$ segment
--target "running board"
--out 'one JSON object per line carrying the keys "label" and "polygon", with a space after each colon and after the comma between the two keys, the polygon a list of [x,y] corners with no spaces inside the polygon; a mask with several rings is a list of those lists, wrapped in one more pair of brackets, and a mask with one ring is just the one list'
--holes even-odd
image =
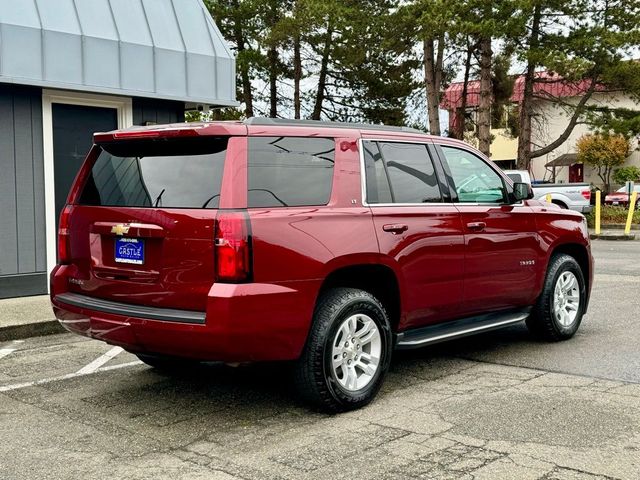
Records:
{"label": "running board", "polygon": [[417,348],[445,341],[490,331],[506,327],[521,322],[527,318],[531,310],[531,306],[519,309],[500,312],[471,317],[459,320],[446,322],[406,331],[397,334],[396,348],[401,349],[408,349]]}

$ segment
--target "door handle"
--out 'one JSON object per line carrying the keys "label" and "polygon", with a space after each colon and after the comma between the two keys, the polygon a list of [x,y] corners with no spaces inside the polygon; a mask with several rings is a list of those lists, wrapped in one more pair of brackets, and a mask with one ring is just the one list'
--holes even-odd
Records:
{"label": "door handle", "polygon": [[389,232],[395,235],[399,234],[407,230],[408,230],[408,225],[404,224],[387,224],[382,227],[385,232]]}
{"label": "door handle", "polygon": [[486,223],[484,222],[469,222],[471,223],[467,223],[468,230],[469,229],[473,231],[482,231],[486,227]]}

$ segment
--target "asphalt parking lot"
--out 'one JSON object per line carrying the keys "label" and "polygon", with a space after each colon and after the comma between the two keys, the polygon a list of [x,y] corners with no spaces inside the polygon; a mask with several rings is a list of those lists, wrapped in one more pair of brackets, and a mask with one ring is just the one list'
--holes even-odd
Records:
{"label": "asphalt parking lot", "polygon": [[333,478],[569,479],[640,478],[640,242],[595,242],[593,247],[598,269],[589,313],[574,340],[552,345],[531,340],[523,326],[395,356],[387,381],[376,401],[363,410],[333,416],[312,412],[297,403],[289,388],[288,376],[281,366],[268,365],[236,368],[211,364],[179,375],[162,374],[138,362],[134,356],[107,345],[67,334],[0,343],[0,479],[29,479],[123,478],[132,479],[300,479]]}

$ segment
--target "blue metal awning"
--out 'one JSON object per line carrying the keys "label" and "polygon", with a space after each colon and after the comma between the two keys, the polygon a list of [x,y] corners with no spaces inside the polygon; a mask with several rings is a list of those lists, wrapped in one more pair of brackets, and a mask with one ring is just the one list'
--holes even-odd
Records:
{"label": "blue metal awning", "polygon": [[223,106],[235,104],[235,59],[201,0],[0,0],[0,82],[121,95],[166,99]]}

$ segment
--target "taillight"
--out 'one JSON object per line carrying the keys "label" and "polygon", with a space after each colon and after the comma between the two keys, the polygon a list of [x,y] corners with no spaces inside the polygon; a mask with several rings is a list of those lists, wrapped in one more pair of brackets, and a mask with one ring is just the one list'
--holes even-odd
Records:
{"label": "taillight", "polygon": [[591,191],[589,190],[585,190],[581,191],[582,196],[588,201],[590,201],[591,197]]}
{"label": "taillight", "polygon": [[71,259],[70,248],[70,239],[69,222],[71,213],[74,208],[70,205],[66,205],[61,212],[59,219],[58,238],[58,264],[65,264],[70,263]]}
{"label": "taillight", "polygon": [[216,281],[234,283],[246,282],[251,280],[251,239],[249,218],[246,212],[238,211],[219,211],[216,218],[215,249]]}

